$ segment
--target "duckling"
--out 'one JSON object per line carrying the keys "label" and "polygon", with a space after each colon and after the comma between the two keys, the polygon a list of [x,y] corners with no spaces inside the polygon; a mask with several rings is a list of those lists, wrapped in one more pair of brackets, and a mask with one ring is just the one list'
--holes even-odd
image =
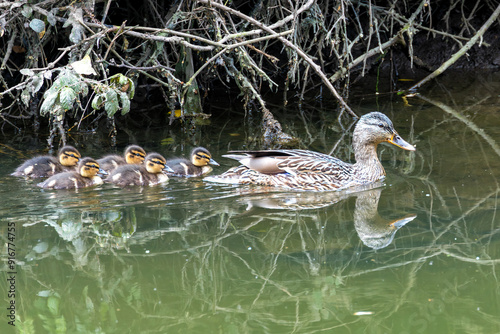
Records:
{"label": "duckling", "polygon": [[22,177],[36,178],[49,177],[62,172],[74,169],[81,157],[81,155],[77,149],[72,146],[63,146],[58,152],[57,158],[53,156],[36,156],[26,161],[18,167],[16,169],[11,175],[13,176]]}
{"label": "duckling", "polygon": [[103,183],[102,178],[96,174],[101,173],[105,173],[99,166],[96,160],[86,157],[81,160],[78,165],[78,171],[70,171],[57,174],[38,184],[38,186],[42,188],[61,189],[76,189],[93,186],[94,185],[99,185]]}
{"label": "duckling", "polygon": [[144,186],[153,186],[168,181],[168,177],[164,172],[174,172],[170,167],[166,166],[166,159],[161,155],[157,153],[149,153],[145,158],[143,165],[129,164],[120,166],[111,172],[105,180],[106,181],[122,187],[137,185]]}
{"label": "duckling", "polygon": [[129,164],[143,164],[146,154],[145,150],[141,147],[136,145],[131,145],[126,147],[124,151],[124,156],[114,155],[108,155],[101,158],[97,160],[101,168],[108,173],[115,169],[119,166]]}
{"label": "duckling", "polygon": [[173,175],[178,176],[201,176],[206,174],[212,171],[212,167],[208,165],[213,165],[220,166],[211,156],[210,152],[205,148],[201,147],[197,147],[192,150],[191,155],[191,161],[184,158],[180,158],[172,159],[168,160],[166,164],[175,171]]}

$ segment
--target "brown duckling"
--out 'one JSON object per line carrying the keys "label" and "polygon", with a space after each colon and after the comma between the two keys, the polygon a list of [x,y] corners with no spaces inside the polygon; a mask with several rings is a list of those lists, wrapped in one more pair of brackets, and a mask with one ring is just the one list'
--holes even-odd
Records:
{"label": "brown duckling", "polygon": [[61,189],[76,189],[93,186],[94,185],[99,185],[103,183],[102,178],[96,174],[101,173],[105,173],[99,166],[96,160],[86,157],[81,160],[78,165],[78,171],[70,171],[57,174],[38,184],[38,186],[42,188]]}
{"label": "brown duckling", "polygon": [[145,150],[141,147],[137,145],[131,145],[125,148],[123,156],[117,155],[108,155],[101,158],[97,160],[101,168],[108,173],[115,169],[119,166],[129,164],[143,164],[146,154]]}
{"label": "brown duckling", "polygon": [[219,166],[219,164],[211,157],[211,153],[205,148],[201,147],[197,147],[192,150],[191,155],[191,162],[187,159],[183,158],[177,158],[168,160],[166,164],[174,171],[173,175],[178,176],[201,176],[206,174],[212,171],[212,167],[208,165],[214,165]]}
{"label": "brown duckling", "polygon": [[145,158],[143,165],[129,164],[120,166],[111,172],[105,180],[106,181],[122,187],[137,185],[142,186],[153,186],[168,181],[168,177],[164,172],[173,172],[173,170],[166,165],[166,159],[161,155],[157,153],[149,153]]}
{"label": "brown duckling", "polygon": [[223,156],[240,161],[241,165],[232,168],[220,175],[204,178],[208,181],[223,183],[249,184],[280,187],[299,190],[326,191],[337,190],[373,183],[384,178],[386,174],[384,169],[378,158],[377,151],[378,144],[386,142],[408,151],[415,151],[414,147],[401,138],[394,128],[393,124],[387,116],[379,112],[371,112],[361,117],[355,127],[353,135],[353,146],[356,163],[352,164],[322,153],[305,150],[291,149],[252,151],[235,151],[229,153],[238,153]]}
{"label": "brown duckling", "polygon": [[26,161],[18,167],[16,169],[11,175],[13,176],[22,177],[36,178],[49,177],[59,173],[75,169],[81,157],[81,155],[77,149],[72,146],[63,146],[58,152],[57,158],[53,156],[36,156]]}

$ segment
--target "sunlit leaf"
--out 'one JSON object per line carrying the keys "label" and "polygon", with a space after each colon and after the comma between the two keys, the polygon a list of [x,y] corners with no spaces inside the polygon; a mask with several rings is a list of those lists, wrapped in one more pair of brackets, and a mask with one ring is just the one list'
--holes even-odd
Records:
{"label": "sunlit leaf", "polygon": [[30,76],[32,76],[36,73],[30,69],[26,68],[23,69],[21,69],[20,72],[22,75]]}
{"label": "sunlit leaf", "polygon": [[48,70],[44,72],[43,73],[43,77],[48,80],[52,79],[52,70]]}
{"label": "sunlit leaf", "polygon": [[76,73],[83,75],[97,75],[97,74],[92,66],[92,63],[89,55],[84,55],[86,56],[82,59],[78,61],[76,61],[70,64],[73,69],[74,69]]}
{"label": "sunlit leaf", "polygon": [[59,101],[60,104],[63,109],[66,110],[72,109],[73,105],[76,100],[77,96],[74,90],[68,87],[64,87],[60,92]]}
{"label": "sunlit leaf", "polygon": [[29,24],[30,28],[35,31],[35,32],[40,33],[45,31],[45,24],[42,20],[38,19],[34,18],[36,19],[31,20]]}
{"label": "sunlit leaf", "polygon": [[34,77],[32,83],[32,87],[31,91],[33,94],[39,91],[42,87],[44,82],[43,79],[43,75],[40,73]]}
{"label": "sunlit leaf", "polygon": [[47,90],[44,94],[44,100],[40,108],[40,113],[42,116],[44,115],[51,110],[58,96],[58,92],[50,92]]}

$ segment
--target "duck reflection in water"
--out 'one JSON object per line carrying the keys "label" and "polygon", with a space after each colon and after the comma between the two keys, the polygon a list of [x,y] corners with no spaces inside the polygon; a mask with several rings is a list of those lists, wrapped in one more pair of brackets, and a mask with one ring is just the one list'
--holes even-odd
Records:
{"label": "duck reflection in water", "polygon": [[384,188],[382,182],[377,182],[374,184],[355,188],[349,191],[316,193],[307,192],[293,193],[288,192],[284,193],[281,192],[252,195],[243,197],[243,201],[247,203],[247,212],[255,207],[270,209],[282,209],[291,211],[324,208],[352,197],[356,197],[354,212],[353,217],[355,229],[363,244],[373,249],[380,249],[388,246],[393,240],[397,231],[402,227],[416,218],[416,214],[410,214],[398,219],[390,220],[382,218],[378,213],[378,206],[381,194]]}
{"label": "duck reflection in water", "polygon": [[354,225],[358,235],[362,242],[367,246],[373,249],[380,249],[386,247],[392,242],[397,231],[402,227],[416,218],[416,214],[410,214],[395,220],[389,221],[381,217],[378,213],[378,205],[382,189],[378,188],[357,194],[354,213]]}

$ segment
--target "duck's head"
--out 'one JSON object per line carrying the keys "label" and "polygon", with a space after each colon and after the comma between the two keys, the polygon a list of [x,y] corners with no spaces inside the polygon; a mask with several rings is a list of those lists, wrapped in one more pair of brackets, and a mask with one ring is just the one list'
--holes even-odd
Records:
{"label": "duck's head", "polygon": [[174,173],[174,172],[170,167],[166,165],[166,160],[161,154],[155,153],[149,153],[145,158],[144,164],[146,168],[146,169],[149,173],[158,174],[163,172],[167,172]]}
{"label": "duck's head", "polygon": [[136,145],[129,145],[125,150],[125,154],[124,152],[126,162],[129,164],[141,164],[145,161],[146,154],[145,150],[141,147]]}
{"label": "duck's head", "polygon": [[362,116],[356,125],[353,136],[353,145],[378,145],[379,143],[386,142],[394,145],[408,151],[415,151],[415,147],[410,144],[401,138],[395,129],[390,119],[382,113],[378,112],[371,112]]}
{"label": "duck's head", "polygon": [[219,165],[213,158],[212,160],[211,154],[208,150],[202,147],[198,147],[193,149],[191,153],[191,160],[192,164],[198,167],[203,167],[209,165],[214,165],[219,166]]}
{"label": "duck's head", "polygon": [[72,146],[64,146],[59,150],[58,155],[58,159],[61,165],[68,167],[72,167],[77,165],[81,158],[81,155],[77,149]]}
{"label": "duck's head", "polygon": [[81,176],[88,178],[92,178],[96,176],[98,173],[101,174],[106,174],[106,172],[101,169],[97,161],[92,158],[88,157],[82,159],[81,160],[78,165],[78,170]]}

